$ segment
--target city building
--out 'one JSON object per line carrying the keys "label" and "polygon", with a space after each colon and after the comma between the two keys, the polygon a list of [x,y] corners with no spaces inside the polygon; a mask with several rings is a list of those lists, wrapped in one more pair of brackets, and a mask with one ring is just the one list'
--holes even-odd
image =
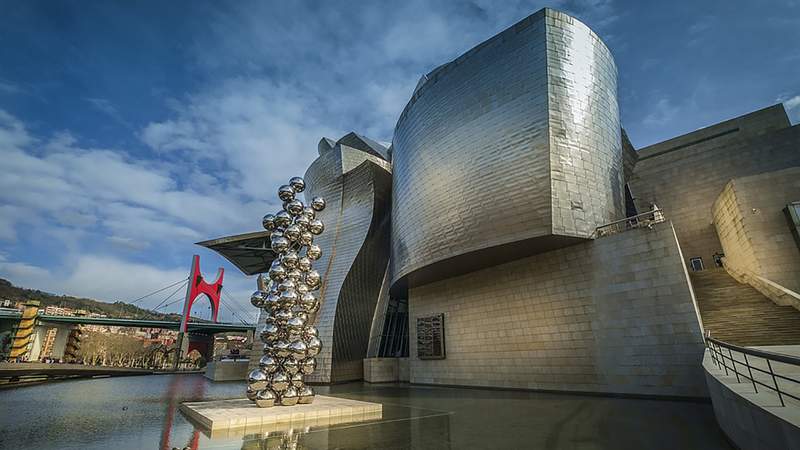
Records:
{"label": "city building", "polygon": [[[355,133],[319,142],[319,155],[305,174],[309,195],[323,195],[330,206],[320,214],[329,229],[321,236],[322,307],[315,320],[325,347],[314,381],[328,383],[359,379],[430,384],[683,397],[708,397],[702,363],[705,332],[740,345],[800,344],[799,279],[800,126],[792,125],[780,104],[637,150],[622,129],[617,100],[617,68],[611,51],[589,27],[564,13],[545,8],[422,77],[399,118],[391,145],[383,145]],[[273,257],[267,232],[262,231],[198,243],[218,252],[248,274],[266,272]],[[780,326],[763,327],[764,320]]]}

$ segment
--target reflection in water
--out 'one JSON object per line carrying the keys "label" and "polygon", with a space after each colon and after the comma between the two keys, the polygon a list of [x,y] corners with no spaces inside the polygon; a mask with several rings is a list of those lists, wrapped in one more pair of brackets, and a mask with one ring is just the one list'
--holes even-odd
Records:
{"label": "reflection in water", "polygon": [[196,429],[178,410],[182,402],[240,398],[245,382],[212,383],[200,375],[158,375],[148,376],[69,381],[0,391],[0,449],[126,450],[131,449],[260,449],[403,448],[443,449],[482,448],[562,448],[665,449],[685,448],[730,449],[715,422],[710,404],[468,389],[438,388],[401,385],[372,385],[357,383],[318,388],[319,394],[383,403],[383,419],[329,426],[289,427],[285,430],[250,430],[210,437],[206,431]]}

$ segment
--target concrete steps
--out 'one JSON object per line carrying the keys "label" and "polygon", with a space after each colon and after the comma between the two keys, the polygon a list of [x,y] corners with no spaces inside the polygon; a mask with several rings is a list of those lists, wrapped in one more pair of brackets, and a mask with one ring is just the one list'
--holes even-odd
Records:
{"label": "concrete steps", "polygon": [[748,285],[739,283],[723,270],[717,269],[694,272],[690,274],[705,330],[710,331],[712,336],[723,341],[742,346],[763,345],[800,345],[800,311],[788,306],[779,306]]}

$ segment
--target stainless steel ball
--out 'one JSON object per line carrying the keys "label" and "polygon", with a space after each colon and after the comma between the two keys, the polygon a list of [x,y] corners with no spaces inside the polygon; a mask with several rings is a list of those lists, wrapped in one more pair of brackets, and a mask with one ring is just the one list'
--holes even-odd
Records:
{"label": "stainless steel ball", "polygon": [[[307,344],[303,341],[298,339],[294,341],[289,345],[288,349],[293,358],[297,360],[301,360],[306,358],[308,350],[309,350]],[[309,356],[314,356],[313,354]]]}
{"label": "stainless steel ball", "polygon": [[303,404],[309,404],[313,402],[315,395],[314,391],[309,385],[304,385],[302,389],[300,390],[299,395],[298,403]]}
{"label": "stainless steel ball", "polygon": [[309,230],[312,234],[317,235],[321,234],[324,230],[324,224],[322,220],[318,219],[315,219],[309,222]]}
{"label": "stainless steel ball", "polygon": [[286,322],[294,316],[294,312],[293,314],[289,309],[280,309],[272,313],[276,323],[280,326],[285,326]]}
{"label": "stainless steel ball", "polygon": [[260,334],[260,338],[263,343],[269,344],[273,343],[280,339],[282,334],[280,329],[275,323],[270,323],[266,324],[264,328]]}
{"label": "stainless steel ball", "polygon": [[303,278],[303,273],[296,268],[287,272],[286,277],[292,280],[296,282],[294,283],[300,283]]}
{"label": "stainless steel ball", "polygon": [[320,285],[321,281],[321,277],[319,273],[315,270],[310,270],[312,271],[307,272],[305,276],[305,284],[307,284],[309,288],[314,289]]}
{"label": "stainless steel ball", "polygon": [[280,292],[293,291],[296,289],[296,285],[295,281],[288,277],[287,273],[287,277],[278,284],[277,290]]}
{"label": "stainless steel ball", "polygon": [[259,290],[260,291],[256,291],[251,295],[250,300],[252,305],[257,308],[260,308],[264,306],[265,297],[265,293]]}
{"label": "stainless steel ball", "polygon": [[263,216],[262,221],[262,226],[267,230],[271,231],[275,229],[276,228],[275,219],[275,215],[273,214],[267,214]]}
{"label": "stainless steel ball", "polygon": [[320,352],[322,347],[322,343],[318,337],[312,336],[307,339],[306,343],[307,353],[306,351],[307,356],[312,357],[317,356]]}
{"label": "stainless steel ball", "polygon": [[276,393],[271,389],[267,388],[258,392],[256,396],[255,401],[256,405],[261,408],[272,407],[275,403],[277,399]]}
{"label": "stainless steel ball", "polygon": [[290,358],[286,358],[283,362],[282,367],[285,372],[289,375],[294,375],[298,373],[300,369],[300,366],[296,359]]}
{"label": "stainless steel ball", "polygon": [[285,207],[286,211],[290,213],[291,215],[296,216],[302,214],[304,207],[303,203],[296,199],[288,202]]}
{"label": "stainless steel ball", "polygon": [[267,387],[268,377],[266,373],[260,369],[253,369],[248,375],[248,387],[252,389],[257,391],[265,389]]}
{"label": "stainless steel ball", "polygon": [[314,240],[314,235],[309,231],[304,231],[300,233],[300,234],[297,241],[298,242],[302,245],[309,246],[307,245],[312,245]]}
{"label": "stainless steel ball", "polygon": [[307,292],[302,294],[299,301],[299,305],[302,309],[304,311],[309,314],[312,314],[318,311],[320,306],[320,303],[316,295],[312,292]]}
{"label": "stainless steel ball", "polygon": [[301,297],[304,294],[310,291],[310,288],[303,282],[297,282],[296,285],[296,290]]}
{"label": "stainless steel ball", "polygon": [[272,292],[264,299],[263,308],[267,310],[272,311],[279,307],[280,303],[280,295]]}
{"label": "stainless steel ball", "polygon": [[295,192],[293,188],[288,185],[281,185],[278,190],[278,196],[282,201],[287,202],[294,200],[295,196]]}
{"label": "stainless steel ball", "polygon": [[310,223],[310,219],[309,219],[305,216],[301,214],[295,218],[294,223],[296,225],[302,230],[300,231],[307,231]]}
{"label": "stainless steel ball", "polygon": [[297,242],[301,236],[301,232],[300,228],[296,225],[289,225],[284,232],[284,237],[288,239],[289,241],[293,242]]}
{"label": "stainless steel ball", "polygon": [[299,311],[295,313],[294,313],[296,317],[300,318],[304,323],[307,323],[308,321],[308,313],[307,313],[303,311]]}
{"label": "stainless steel ball", "polygon": [[304,339],[308,339],[311,337],[318,337],[318,330],[316,327],[312,326],[307,326],[303,331],[302,336],[303,334]]}
{"label": "stainless steel ball", "polygon": [[277,227],[280,227],[284,228],[290,225],[292,221],[292,216],[286,211],[279,211],[275,216],[274,220]]}
{"label": "stainless steel ball", "polygon": [[299,256],[296,252],[292,251],[288,251],[282,255],[280,259],[283,266],[287,268],[291,269],[296,267],[299,260]]}
{"label": "stainless steel ball", "polygon": [[246,390],[246,395],[248,399],[252,402],[255,402],[256,398],[257,395],[259,391],[253,389],[248,386]]}
{"label": "stainless steel ball", "polygon": [[326,205],[325,200],[321,197],[314,197],[311,202],[310,206],[316,211],[320,211],[324,210]]}
{"label": "stainless steel ball", "polygon": [[296,313],[294,317],[286,321],[286,331],[291,335],[297,335],[301,334],[304,327],[305,322],[300,316],[299,318]]}
{"label": "stainless steel ball", "polygon": [[[279,306],[287,310],[292,308],[298,300],[299,296],[296,291],[296,290],[292,289],[281,292],[279,302]],[[286,320],[287,320],[291,317],[287,317]]]}
{"label": "stainless steel ball", "polygon": [[270,387],[275,391],[279,393],[284,392],[290,385],[290,379],[288,375],[282,370],[278,370],[271,376],[270,381]]}
{"label": "stainless steel ball", "polygon": [[312,260],[309,258],[304,256],[304,257],[299,258],[297,264],[296,268],[300,270],[302,272],[307,272],[311,270],[312,266]]}
{"label": "stainless steel ball", "polygon": [[281,393],[280,397],[280,401],[281,405],[286,406],[292,406],[297,404],[299,400],[299,395],[295,387],[289,386],[285,391]]}
{"label": "stainless steel ball", "polygon": [[277,341],[276,341],[272,347],[272,349],[277,357],[281,358],[285,358],[291,354],[290,346],[291,344],[287,341],[282,339]]}
{"label": "stainless steel ball", "polygon": [[259,366],[262,371],[270,375],[277,371],[280,366],[275,358],[270,355],[265,355],[260,358],[259,362]]}
{"label": "stainless steel ball", "polygon": [[284,266],[279,265],[278,266],[272,267],[269,271],[269,275],[271,279],[277,281],[281,281],[285,278],[287,273],[286,269],[282,267]]}
{"label": "stainless steel ball", "polygon": [[281,236],[277,237],[271,239],[271,249],[276,252],[279,253],[283,252],[289,249],[291,242],[285,237]]}
{"label": "stainless steel ball", "polygon": [[293,177],[289,180],[289,184],[296,193],[304,192],[305,188],[305,182],[303,178],[299,177]]}
{"label": "stainless steel ball", "polygon": [[303,374],[308,375],[314,372],[316,368],[316,359],[312,357],[304,359],[300,362],[300,370]]}
{"label": "stainless steel ball", "polygon": [[314,209],[310,206],[306,206],[301,214],[310,220],[312,220],[316,217],[316,213]]}
{"label": "stainless steel ball", "polygon": [[321,249],[318,245],[314,244],[310,245],[306,251],[306,255],[311,261],[317,260],[321,257],[322,253]]}
{"label": "stainless steel ball", "polygon": [[300,389],[304,386],[303,375],[302,373],[298,371],[298,372],[292,375],[291,374],[290,380],[291,384],[296,388]]}

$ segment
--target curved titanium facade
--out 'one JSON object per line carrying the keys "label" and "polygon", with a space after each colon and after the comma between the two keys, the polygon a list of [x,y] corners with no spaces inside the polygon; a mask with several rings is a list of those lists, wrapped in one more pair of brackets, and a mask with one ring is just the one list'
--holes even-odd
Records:
{"label": "curved titanium facade", "polygon": [[316,241],[324,253],[315,266],[324,279],[320,294],[322,304],[316,318],[320,338],[325,344],[318,358],[318,369],[306,379],[312,382],[332,383],[363,378],[363,359],[367,353],[370,330],[384,277],[388,266],[391,175],[391,164],[384,159],[387,149],[352,132],[335,143],[327,139],[320,141],[320,155],[304,174],[307,185],[306,198],[320,196],[326,199],[327,207],[317,215],[326,225],[326,230]]}
{"label": "curved titanium facade", "polygon": [[621,138],[617,99],[616,66],[608,49],[586,25],[562,13],[545,8],[424,77],[397,123],[393,142],[392,277],[393,289],[407,281],[418,285],[547,250],[587,240],[597,226],[624,217]]}

